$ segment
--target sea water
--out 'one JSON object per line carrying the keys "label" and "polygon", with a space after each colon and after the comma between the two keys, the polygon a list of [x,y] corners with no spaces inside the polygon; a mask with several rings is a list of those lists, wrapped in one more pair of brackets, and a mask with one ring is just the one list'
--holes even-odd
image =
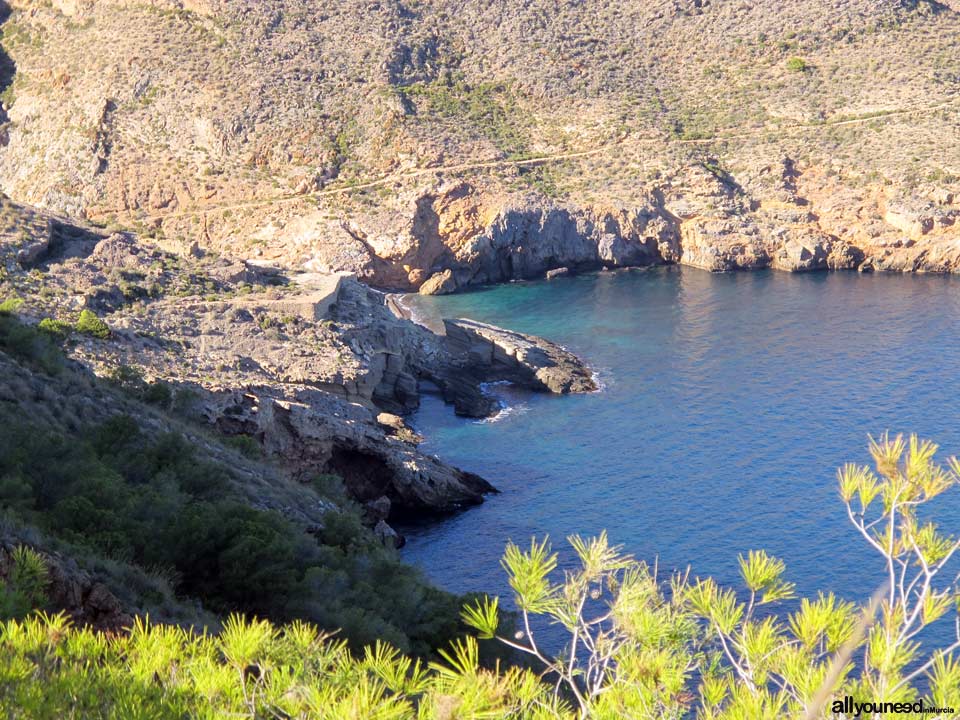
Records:
{"label": "sea water", "polygon": [[[427,438],[421,449],[486,478],[502,492],[477,507],[446,519],[403,529],[409,543],[402,554],[441,586],[455,592],[481,591],[510,597],[500,559],[505,544],[549,535],[567,567],[573,560],[564,538],[607,531],[611,540],[639,559],[657,563],[663,576],[677,568],[739,587],[737,556],[761,547],[787,562],[787,576],[804,596],[832,590],[849,599],[866,600],[884,580],[884,563],[850,525],[837,492],[836,469],[846,462],[868,463],[867,434],[914,432],[941,443],[941,457],[960,452],[960,410],[956,390],[960,374],[960,277],[844,273],[790,274],[770,271],[715,275],[694,269],[658,268],[495,286],[452,296],[407,299],[420,318],[466,317],[549,338],[581,356],[596,372],[603,389],[576,397],[534,394],[499,385],[487,389],[501,397],[505,411],[491,422],[460,418],[436,395],[427,395],[410,423]],[[934,514],[946,530],[960,531],[960,489],[937,498]]]}

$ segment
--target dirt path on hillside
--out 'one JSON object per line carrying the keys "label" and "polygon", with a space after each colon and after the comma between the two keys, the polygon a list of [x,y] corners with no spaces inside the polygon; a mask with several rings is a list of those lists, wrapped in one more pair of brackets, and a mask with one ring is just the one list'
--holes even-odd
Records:
{"label": "dirt path on hillside", "polygon": [[763,129],[740,133],[723,133],[705,138],[685,139],[645,136],[638,137],[628,135],[615,141],[584,150],[550,154],[529,158],[468,162],[412,169],[364,182],[302,194],[285,194],[269,198],[262,198],[226,204],[212,204],[148,216],[150,221],[199,216],[213,212],[233,211],[268,205],[282,204],[351,193],[362,190],[389,185],[437,173],[456,173],[474,170],[485,170],[538,165],[599,155],[612,150],[633,146],[656,145],[703,145],[732,140],[745,140],[774,134],[782,137],[791,132],[854,125],[906,116],[931,114],[957,105],[960,99],[954,99],[937,105],[920,108],[885,111],[857,117],[819,123],[798,123],[779,127],[775,130]]}

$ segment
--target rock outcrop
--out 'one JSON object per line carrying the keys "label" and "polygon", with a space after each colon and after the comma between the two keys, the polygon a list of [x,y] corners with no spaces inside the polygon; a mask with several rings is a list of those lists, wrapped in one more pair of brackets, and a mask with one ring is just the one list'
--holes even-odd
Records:
{"label": "rock outcrop", "polygon": [[[44,589],[46,603],[57,611],[64,611],[74,623],[89,626],[98,630],[118,632],[132,625],[131,609],[125,609],[115,595],[101,582],[96,579],[88,572],[80,568],[75,561],[56,553],[35,549],[43,560],[47,573],[47,583]],[[22,544],[9,539],[0,542],[0,582],[8,580],[14,565],[14,548]]]}
{"label": "rock outcrop", "polygon": [[357,502],[366,503],[385,496],[390,502],[390,516],[451,512],[482,501],[483,495],[496,490],[477,475],[457,469],[431,456],[418,452],[413,444],[386,432],[379,424],[371,421],[370,411],[360,405],[343,402],[326,392],[304,388],[279,396],[264,388],[259,390],[223,392],[204,400],[203,412],[211,423],[228,435],[242,434],[257,439],[270,456],[275,457],[299,479],[306,482],[319,473],[332,473],[341,476],[349,493]]}
{"label": "rock outcrop", "polygon": [[431,276],[424,282],[420,286],[418,290],[420,294],[429,295],[440,295],[452,293],[458,288],[458,282],[452,270],[448,268],[437,273]]}
{"label": "rock outcrop", "polygon": [[[858,194],[813,169],[801,168],[787,156],[777,161],[749,169],[736,177],[713,160],[693,164],[636,195],[639,203],[614,207],[548,200],[531,194],[504,194],[488,183],[475,185],[460,182],[422,193],[412,203],[409,224],[361,227],[354,223],[353,235],[364,237],[361,262],[352,254],[350,267],[371,284],[435,294],[451,293],[471,285],[555,276],[556,271],[578,271],[677,263],[716,272],[764,268],[795,272],[858,268],[866,259],[878,270],[960,271],[954,250],[960,240],[960,207],[954,205],[955,194],[943,188],[931,188],[924,199],[900,197],[895,191],[881,190]],[[303,240],[318,253],[313,262],[335,268],[338,254],[324,255],[324,244]]]}
{"label": "rock outcrop", "polygon": [[503,329],[495,326],[467,319],[444,320],[447,347],[459,363],[471,374],[482,374],[488,380],[505,380],[534,390],[561,394],[590,392],[596,390],[597,386],[590,371],[578,357],[558,345],[537,337]]}
{"label": "rock outcrop", "polygon": [[[506,380],[539,392],[581,392],[594,388],[586,367],[571,354],[547,341],[470,321],[456,321],[444,336],[394,314],[385,295],[348,275],[300,274],[290,276],[262,263],[168,253],[148,241],[123,233],[100,236],[78,227],[61,231],[62,238],[43,260],[45,297],[34,297],[27,270],[15,266],[11,278],[27,301],[24,311],[75,317],[81,309],[93,309],[112,328],[109,342],[77,336],[72,355],[101,374],[125,378],[163,379],[178,397],[191,397],[188,415],[216,427],[222,434],[252,437],[293,481],[304,482],[326,472],[341,476],[351,497],[362,503],[387,498],[391,516],[453,511],[480,501],[495,488],[481,478],[418,451],[419,437],[405,425],[401,416],[419,405],[421,382],[434,383],[461,414],[484,417],[498,411],[497,403],[481,390],[484,382]],[[262,504],[271,493],[262,483],[251,483],[253,500]],[[316,514],[284,506],[284,512],[316,524]],[[10,388],[10,397],[28,392]]]}

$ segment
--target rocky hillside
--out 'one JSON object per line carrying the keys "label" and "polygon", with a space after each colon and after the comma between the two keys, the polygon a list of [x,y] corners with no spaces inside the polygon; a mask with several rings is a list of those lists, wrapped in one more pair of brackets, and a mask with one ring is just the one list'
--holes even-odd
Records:
{"label": "rocky hillside", "polygon": [[[418,450],[420,439],[399,415],[417,406],[422,381],[430,381],[463,415],[486,416],[499,408],[481,389],[486,382],[505,380],[542,392],[583,392],[595,389],[591,374],[576,357],[548,341],[465,320],[449,320],[444,336],[394,314],[395,301],[348,276],[295,275],[202,253],[176,257],[146,238],[101,230],[3,198],[0,217],[0,617],[14,608],[64,610],[76,621],[113,631],[130,625],[132,615],[215,628],[219,617],[236,610],[278,619],[307,618],[359,645],[382,638],[425,655],[457,631],[458,599],[430,586],[418,572],[402,564],[395,551],[404,541],[391,525],[398,518],[448,513],[479,502],[494,488],[486,481]],[[42,599],[28,602],[18,595],[20,546],[38,551],[48,572]]]}
{"label": "rocky hillside", "polygon": [[[596,389],[589,370],[576,357],[547,341],[476,323],[452,320],[443,336],[397,315],[387,296],[345,275],[288,274],[271,267],[224,258],[201,251],[181,256],[165,251],[149,238],[103,231],[3,199],[1,209],[8,225],[0,235],[0,296],[22,320],[61,340],[66,353],[87,369],[136,393],[147,392],[151,382],[163,382],[169,404],[182,406],[192,420],[228,436],[245,438],[278,463],[287,477],[304,482],[324,472],[342,477],[353,500],[370,504],[375,523],[404,513],[447,512],[479,501],[493,489],[486,481],[417,451],[418,438],[400,416],[418,406],[422,381],[433,383],[460,414],[483,417],[499,411],[495,401],[481,391],[483,383],[505,379],[539,392],[585,392]],[[11,402],[34,395],[25,388],[8,388],[5,395]],[[393,531],[384,523],[379,533],[390,537]]]}
{"label": "rocky hillside", "polygon": [[14,0],[3,25],[4,126],[0,158],[0,187],[15,199],[115,228],[151,233],[162,247],[182,255],[193,246],[269,261],[291,270],[350,271],[381,287],[446,291],[470,283],[538,276],[553,268],[679,262],[715,270],[750,267],[952,271],[958,264],[960,17],[953,3],[906,0],[796,1],[637,0],[625,3],[438,0],[324,2],[232,0]]}

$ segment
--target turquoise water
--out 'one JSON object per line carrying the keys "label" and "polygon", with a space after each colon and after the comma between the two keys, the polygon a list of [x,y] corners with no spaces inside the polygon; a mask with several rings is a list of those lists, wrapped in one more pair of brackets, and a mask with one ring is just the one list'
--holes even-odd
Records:
{"label": "turquoise water", "polygon": [[[487,478],[503,492],[453,519],[403,529],[409,541],[403,554],[447,590],[509,594],[499,562],[504,543],[549,534],[561,550],[569,533],[592,534],[606,528],[613,540],[641,559],[658,560],[662,570],[691,567],[694,573],[736,583],[738,553],[761,547],[784,559],[801,594],[830,589],[852,599],[867,598],[883,579],[882,564],[848,522],[836,492],[835,469],[847,461],[868,462],[867,435],[891,431],[915,432],[941,443],[942,455],[960,453],[960,423],[955,391],[960,365],[960,277],[752,272],[717,275],[691,269],[656,269],[499,286],[450,297],[411,299],[418,313],[431,316],[465,316],[550,338],[576,352],[597,370],[604,390],[590,395],[558,397],[520,393],[496,386],[509,408],[495,423],[460,419],[436,396],[427,396],[410,422],[427,438],[422,449]],[[939,501],[941,524],[960,530],[960,493],[949,493]]]}

